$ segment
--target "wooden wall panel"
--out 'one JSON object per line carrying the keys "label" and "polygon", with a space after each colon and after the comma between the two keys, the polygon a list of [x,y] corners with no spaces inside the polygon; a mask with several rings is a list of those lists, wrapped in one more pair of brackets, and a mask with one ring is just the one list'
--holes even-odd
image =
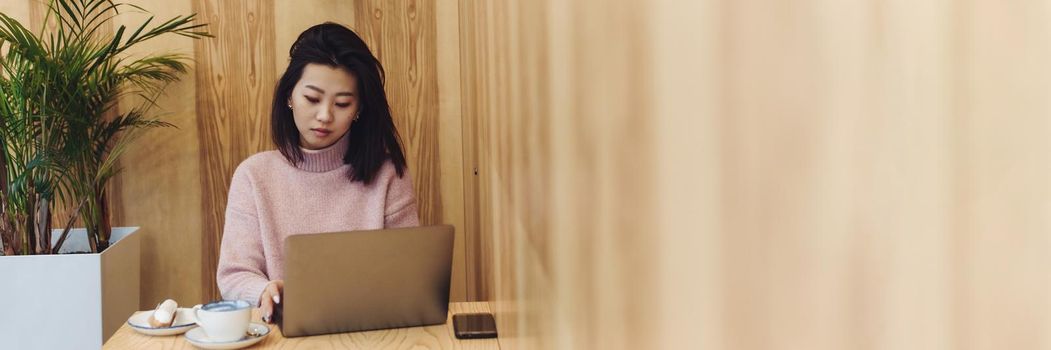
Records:
{"label": "wooden wall panel", "polygon": [[[726,310],[725,303],[730,293],[747,293],[743,290],[724,290],[720,288],[724,270],[732,268],[724,263],[728,253],[723,251],[722,241],[734,233],[722,231],[720,218],[724,212],[722,190],[721,150],[723,113],[729,112],[722,105],[723,63],[722,50],[731,43],[720,40],[722,33],[723,2],[703,1],[685,3],[674,0],[660,0],[651,4],[645,18],[647,50],[651,52],[652,79],[647,86],[652,94],[651,105],[653,142],[654,171],[658,180],[652,189],[656,198],[655,226],[644,230],[653,241],[655,256],[648,274],[654,276],[651,298],[656,302],[648,311],[636,316],[649,324],[648,335],[653,348],[730,349],[723,341],[729,312],[742,312],[747,309]],[[731,279],[742,274],[724,276]],[[750,252],[742,252],[747,256],[755,256]],[[766,306],[757,303],[756,308]]]}
{"label": "wooden wall panel", "polygon": [[1045,271],[1050,258],[1051,122],[1047,92],[1051,86],[1049,13],[1043,4],[1010,5],[975,1],[808,1],[775,5],[762,1],[657,1],[641,4],[624,1],[540,2],[460,2],[459,15],[465,169],[477,166],[480,175],[465,177],[465,225],[479,236],[468,252],[491,253],[489,292],[501,331],[501,348],[950,349],[1051,348],[1051,278]]}
{"label": "wooden wall panel", "polygon": [[[167,86],[154,111],[177,128],[151,130],[144,133],[124,155],[120,162],[125,171],[112,181],[110,189],[111,214],[113,226],[139,226],[142,246],[140,303],[142,307],[152,307],[168,298],[190,305],[205,301],[202,297],[202,286],[199,282],[202,265],[202,234],[200,168],[198,161],[200,152],[196,98],[196,69],[191,69],[180,81]],[[176,36],[159,40],[143,42],[133,53],[177,51],[194,59],[194,44],[192,39]],[[157,18],[167,18],[192,13],[190,1],[163,1],[153,0],[140,2],[135,4],[151,11]],[[147,19],[141,14],[130,12],[118,17],[116,24],[136,25]],[[132,108],[138,101],[121,101],[121,108]],[[195,67],[200,63],[194,62],[190,67]]]}
{"label": "wooden wall panel", "polygon": [[952,335],[956,337],[951,345],[963,349],[1030,348],[1051,350],[1051,276],[1046,269],[1051,259],[1051,101],[1051,68],[1046,64],[1051,58],[1051,13],[1045,3],[1027,3],[1017,6],[969,0],[956,4],[957,11],[947,20],[954,25],[955,38],[944,55],[957,58],[946,73],[957,90],[952,93],[954,105],[947,113],[954,132],[948,136],[956,156],[947,172],[960,175],[951,183],[953,194],[952,249],[949,254],[956,278],[949,281],[949,288],[957,292],[948,304]]}
{"label": "wooden wall panel", "polygon": [[478,284],[470,273],[474,266],[467,257],[470,251],[466,250],[469,230],[465,229],[464,182],[464,174],[468,174],[464,161],[463,132],[461,106],[458,3],[454,0],[440,0],[435,2],[436,32],[436,72],[438,95],[438,148],[439,166],[437,170],[440,174],[439,189],[442,215],[441,222],[453,225],[456,229],[452,279],[453,287],[451,297],[455,300],[487,300],[480,296],[471,294],[472,284]]}
{"label": "wooden wall panel", "polygon": [[651,269],[654,246],[645,233],[653,226],[653,198],[645,186],[654,182],[655,174],[643,170],[652,167],[652,140],[647,112],[650,105],[644,92],[646,57],[634,53],[643,45],[635,31],[642,5],[627,2],[577,3],[504,3],[461,1],[461,67],[465,136],[465,161],[478,167],[480,175],[465,183],[467,222],[480,232],[468,252],[478,251],[476,280],[488,281],[479,291],[491,297],[501,333],[501,348],[650,348],[642,336],[650,329],[645,322],[652,290],[641,287],[655,283],[652,276],[643,273]]}
{"label": "wooden wall panel", "polygon": [[210,24],[209,30],[216,38],[194,42],[197,62],[197,106],[201,153],[200,159],[203,233],[202,246],[203,262],[200,282],[207,296],[218,297],[218,290],[214,279],[224,219],[226,199],[232,174],[241,161],[254,153],[273,148],[269,138],[269,115],[273,89],[276,82],[274,49],[274,9],[270,1],[220,1],[194,0],[193,10]]}
{"label": "wooden wall panel", "polygon": [[[488,169],[483,169],[482,154],[486,149],[478,146],[484,144],[481,138],[482,123],[489,119],[480,117],[486,113],[487,100],[481,75],[485,74],[488,61],[484,55],[490,51],[480,49],[486,33],[476,28],[484,28],[487,18],[484,13],[487,2],[471,3],[460,1],[457,14],[457,20],[459,24],[459,55],[462,121],[462,138],[464,183],[463,187],[464,203],[464,228],[466,235],[467,294],[471,300],[489,300],[491,282],[491,248],[492,234],[483,232],[482,220],[488,212],[486,198],[482,196],[483,182],[488,179]],[[452,50],[443,46],[443,51]]]}
{"label": "wooden wall panel", "polygon": [[328,22],[338,23],[353,28],[355,19],[355,2],[343,0],[314,0],[309,2],[291,1],[274,1],[275,26],[274,30],[275,42],[275,56],[277,60],[275,67],[276,77],[280,77],[286,69],[289,61],[289,49],[301,32],[317,24]]}
{"label": "wooden wall panel", "polygon": [[[522,339],[523,333],[536,332],[521,327],[542,323],[538,319],[540,309],[521,309],[522,303],[536,294],[519,295],[515,281],[522,277],[511,262],[524,252],[524,247],[508,240],[517,237],[507,229],[513,225],[496,226],[514,218],[493,218],[500,214],[501,205],[513,203],[506,195],[507,187],[496,187],[497,167],[492,154],[512,139],[494,143],[492,125],[499,120],[514,118],[497,110],[501,89],[506,90],[510,88],[509,82],[499,80],[499,74],[513,68],[499,64],[509,56],[509,47],[518,41],[499,34],[501,23],[495,13],[506,9],[506,5],[490,2],[460,1],[460,37],[462,108],[463,112],[465,168],[474,175],[465,179],[465,226],[470,230],[468,244],[468,264],[471,277],[470,293],[490,299],[500,330],[501,344],[514,344],[513,339]],[[533,260],[520,266],[533,272],[537,266]],[[503,158],[503,163],[511,163],[511,159]]]}
{"label": "wooden wall panel", "polygon": [[8,1],[0,3],[0,13],[3,13],[19,21],[24,24],[29,23],[31,18],[31,10],[30,8],[31,4],[30,0],[24,1]]}
{"label": "wooden wall panel", "polygon": [[380,59],[387,73],[386,88],[397,128],[406,145],[406,155],[410,163],[409,168],[414,170],[413,179],[417,189],[419,203],[428,203],[420,207],[420,223],[428,224],[440,222],[442,218],[439,188],[440,172],[423,172],[417,175],[414,169],[437,169],[439,149],[438,136],[438,91],[435,41],[436,35],[435,9],[433,1],[400,1],[394,2],[376,0],[355,2],[355,29],[369,45],[374,54]]}

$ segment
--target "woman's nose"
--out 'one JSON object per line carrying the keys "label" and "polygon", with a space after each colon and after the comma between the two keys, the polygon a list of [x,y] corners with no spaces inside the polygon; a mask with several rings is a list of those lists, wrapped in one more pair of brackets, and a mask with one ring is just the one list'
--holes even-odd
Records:
{"label": "woman's nose", "polygon": [[332,107],[327,105],[323,105],[318,111],[317,116],[316,114],[316,119],[321,122],[329,122],[333,120]]}

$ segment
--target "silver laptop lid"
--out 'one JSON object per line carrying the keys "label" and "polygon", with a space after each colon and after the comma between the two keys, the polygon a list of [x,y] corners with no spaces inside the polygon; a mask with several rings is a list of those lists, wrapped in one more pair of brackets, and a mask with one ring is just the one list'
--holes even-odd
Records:
{"label": "silver laptop lid", "polygon": [[279,320],[282,334],[287,337],[437,324],[444,323],[447,318],[454,235],[454,227],[447,225],[363,231],[296,235],[285,239],[285,282]]}

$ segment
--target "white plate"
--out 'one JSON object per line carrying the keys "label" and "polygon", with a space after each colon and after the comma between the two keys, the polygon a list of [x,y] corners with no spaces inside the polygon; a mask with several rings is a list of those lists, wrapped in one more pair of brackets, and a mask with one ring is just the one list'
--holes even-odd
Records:
{"label": "white plate", "polygon": [[165,327],[155,328],[151,326],[148,321],[155,310],[140,311],[136,312],[128,319],[127,324],[134,330],[145,335],[161,336],[181,334],[196,326],[196,320],[193,314],[193,310],[189,308],[177,308],[174,322],[171,327]]}
{"label": "white plate", "polygon": [[270,331],[269,327],[262,323],[252,322],[249,326],[249,332],[258,335],[251,336],[247,335],[240,340],[228,342],[213,342],[209,340],[201,328],[196,328],[191,330],[185,334],[186,340],[199,348],[221,350],[238,349],[253,345],[259,342],[269,335]]}

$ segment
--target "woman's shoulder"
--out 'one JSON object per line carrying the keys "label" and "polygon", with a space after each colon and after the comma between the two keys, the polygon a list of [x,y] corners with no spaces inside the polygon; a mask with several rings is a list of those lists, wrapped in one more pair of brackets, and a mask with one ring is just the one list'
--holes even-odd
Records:
{"label": "woman's shoulder", "polygon": [[396,188],[406,187],[411,189],[412,185],[412,178],[409,169],[407,165],[402,167],[400,176],[397,168],[392,160],[388,159],[387,158],[377,171],[373,181],[373,186],[381,186],[385,188],[395,187]]}
{"label": "woman's shoulder", "polygon": [[266,174],[285,167],[289,167],[288,162],[280,152],[275,150],[270,150],[254,154],[245,159],[240,163],[235,171],[235,178],[239,175],[249,175]]}
{"label": "woman's shoulder", "polygon": [[[394,163],[392,159],[388,158],[382,164],[377,172],[377,178],[389,179],[390,180],[399,179],[397,168]],[[406,179],[410,179],[408,175],[408,169],[407,165],[402,168],[402,176],[399,178]]]}

